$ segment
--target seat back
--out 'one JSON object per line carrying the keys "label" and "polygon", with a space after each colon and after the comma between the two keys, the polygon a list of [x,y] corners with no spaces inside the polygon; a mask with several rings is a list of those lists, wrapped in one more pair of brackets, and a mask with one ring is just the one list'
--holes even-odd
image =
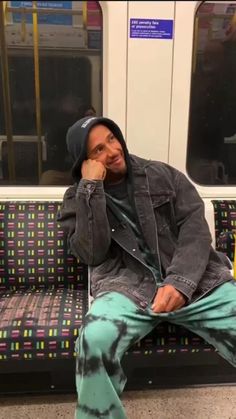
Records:
{"label": "seat back", "polygon": [[0,290],[11,289],[19,289],[27,287],[47,288],[52,287],[76,289],[87,289],[87,267],[79,263],[77,259],[68,253],[65,234],[56,220],[56,215],[60,206],[60,202],[0,202]]}
{"label": "seat back", "polygon": [[226,254],[231,261],[233,265],[233,275],[236,280],[236,200],[213,200],[214,211],[215,217],[215,223],[216,245],[216,249]]}

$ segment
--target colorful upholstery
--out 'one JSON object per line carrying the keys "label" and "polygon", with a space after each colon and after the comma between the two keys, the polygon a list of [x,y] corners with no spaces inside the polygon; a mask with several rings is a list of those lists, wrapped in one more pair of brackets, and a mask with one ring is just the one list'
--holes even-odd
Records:
{"label": "colorful upholstery", "polygon": [[28,286],[40,288],[51,287],[58,287],[76,289],[78,288],[83,289],[87,281],[84,275],[86,269],[78,264],[75,258],[67,253],[67,244],[62,230],[55,220],[60,203],[56,202],[8,202],[0,204],[0,290],[11,289],[23,289]]}
{"label": "colorful upholstery", "polygon": [[236,201],[228,200],[230,201],[224,200],[213,200],[212,202],[214,207],[215,223],[215,229],[216,249],[226,254],[232,262],[234,261],[235,247],[235,238],[234,236],[236,232]]}
{"label": "colorful upholstery", "polygon": [[0,204],[0,360],[19,359],[33,359],[72,358],[74,353],[74,343],[83,318],[88,307],[87,268],[79,263],[75,258],[67,253],[67,247],[63,232],[55,219],[60,203],[56,202],[6,202]]}
{"label": "colorful upholstery", "polygon": [[214,348],[200,337],[182,327],[167,323],[162,323],[155,328],[149,335],[144,338],[139,342],[130,348],[129,352],[131,352],[137,355],[142,354],[147,355],[145,356],[156,354],[160,355],[165,354],[187,353],[186,354],[192,353],[215,352]]}
{"label": "colorful upholstery", "polygon": [[[72,359],[74,354],[74,342],[77,336],[88,305],[87,274],[87,268],[79,263],[75,258],[67,253],[67,244],[62,230],[55,220],[60,202],[6,202],[0,204],[0,361],[19,360],[60,359]],[[151,333],[127,352],[128,356],[139,355],[211,352],[215,351],[213,347],[197,336],[187,330],[167,323],[163,323]]]}
{"label": "colorful upholstery", "polygon": [[[75,389],[74,377],[75,363],[74,344],[88,306],[87,267],[81,264],[67,252],[67,243],[63,232],[55,219],[60,203],[56,202],[1,202],[0,207],[0,384],[0,391],[14,393],[20,391],[66,391]],[[130,389],[150,387],[151,383],[158,386],[194,383],[235,382],[235,378],[228,364],[221,359],[211,345],[207,344],[204,340],[183,328],[163,322],[147,336],[127,351],[122,361],[127,376]],[[222,226],[216,227],[222,230]]]}

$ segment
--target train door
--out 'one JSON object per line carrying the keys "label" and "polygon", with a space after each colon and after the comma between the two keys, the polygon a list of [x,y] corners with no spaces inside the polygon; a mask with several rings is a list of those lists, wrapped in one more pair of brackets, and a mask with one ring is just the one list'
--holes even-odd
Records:
{"label": "train door", "polygon": [[46,2],[5,1],[0,3],[0,39],[1,43],[0,96],[0,184],[2,195],[7,198],[62,197],[66,186],[71,183],[70,172],[71,163],[66,146],[66,134],[68,127],[78,119],[86,115],[105,115],[113,117],[125,132],[126,114],[126,68],[127,46],[127,2],[68,1]]}

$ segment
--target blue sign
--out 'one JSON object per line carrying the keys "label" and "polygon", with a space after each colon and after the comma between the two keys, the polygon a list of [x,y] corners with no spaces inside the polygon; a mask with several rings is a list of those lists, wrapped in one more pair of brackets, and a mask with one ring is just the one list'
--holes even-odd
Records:
{"label": "blue sign", "polygon": [[[53,14],[38,14],[38,23],[45,24],[72,25],[72,15],[68,15],[58,14]],[[72,1],[37,1],[37,8],[45,8],[65,10],[72,10]],[[33,8],[32,1],[11,1],[11,6],[14,7]],[[22,14],[18,13],[13,13],[13,22],[18,23],[22,21]],[[32,14],[25,14],[25,21],[32,24]]]}
{"label": "blue sign", "polygon": [[173,20],[151,19],[142,19],[130,18],[130,38],[135,38],[158,39],[173,39]]}

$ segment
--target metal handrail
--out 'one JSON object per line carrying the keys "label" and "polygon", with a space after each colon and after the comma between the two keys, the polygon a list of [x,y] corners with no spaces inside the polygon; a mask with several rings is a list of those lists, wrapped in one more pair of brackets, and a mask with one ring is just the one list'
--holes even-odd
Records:
{"label": "metal handrail", "polygon": [[[39,65],[39,58],[38,27],[37,13],[33,13],[33,35],[34,57],[34,68],[35,90],[36,113],[36,128],[38,140],[38,178],[40,179],[42,172],[42,156],[41,137],[42,133],[41,120],[41,111],[40,88]],[[37,11],[37,6],[36,1],[33,1],[33,9]]]}

